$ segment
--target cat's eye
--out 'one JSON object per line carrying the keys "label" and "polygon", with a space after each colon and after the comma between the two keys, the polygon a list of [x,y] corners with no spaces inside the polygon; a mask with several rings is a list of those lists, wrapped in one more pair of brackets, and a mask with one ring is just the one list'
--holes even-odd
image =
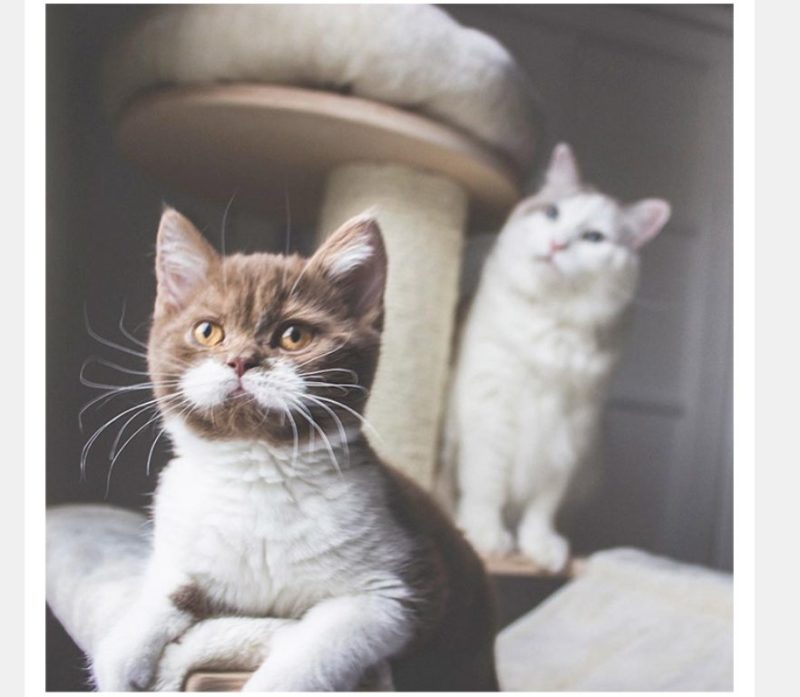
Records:
{"label": "cat's eye", "polygon": [[586,241],[593,242],[600,242],[605,239],[605,235],[598,231],[587,231],[581,234],[581,239]]}
{"label": "cat's eye", "polygon": [[559,214],[559,210],[557,206],[553,204],[549,204],[544,211],[546,217],[552,220],[558,219]]}
{"label": "cat's eye", "polygon": [[297,351],[302,349],[309,345],[313,337],[313,333],[309,328],[298,325],[290,325],[284,329],[280,335],[279,344],[281,348],[287,351]]}
{"label": "cat's eye", "polygon": [[200,344],[207,347],[212,347],[221,343],[225,336],[223,328],[218,324],[212,321],[204,320],[195,325],[192,332],[193,338]]}

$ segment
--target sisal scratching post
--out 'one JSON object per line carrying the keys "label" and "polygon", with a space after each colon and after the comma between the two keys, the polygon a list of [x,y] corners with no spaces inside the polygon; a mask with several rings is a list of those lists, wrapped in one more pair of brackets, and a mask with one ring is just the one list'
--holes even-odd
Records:
{"label": "sisal scratching post", "polygon": [[389,260],[385,305],[386,309],[381,357],[365,417],[377,432],[378,438],[368,427],[365,432],[376,451],[388,462],[413,478],[426,489],[431,490],[438,453],[438,431],[444,403],[463,237],[467,218],[468,198],[464,189],[450,179],[405,166],[392,164],[353,163],[334,168],[327,180],[318,225],[318,239],[330,233],[349,218],[371,208],[382,229]]}

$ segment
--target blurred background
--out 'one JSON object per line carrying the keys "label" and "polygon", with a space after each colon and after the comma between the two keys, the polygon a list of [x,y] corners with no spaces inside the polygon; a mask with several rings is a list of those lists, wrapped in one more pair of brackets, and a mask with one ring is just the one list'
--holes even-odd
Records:
{"label": "blurred background", "polygon": [[[643,251],[642,281],[625,349],[606,410],[602,459],[605,475],[602,486],[571,531],[577,550],[584,553],[611,546],[634,546],[682,560],[732,571],[732,14],[730,5],[597,6],[447,5],[442,7],[460,22],[494,35],[514,56],[538,89],[546,119],[540,164],[559,139],[573,144],[587,180],[625,200],[657,195],[673,202],[673,217],[664,233]],[[98,393],[80,384],[81,365],[92,355],[138,370],[145,369],[140,358],[104,347],[86,333],[84,311],[97,334],[124,344],[118,325],[125,307],[125,327],[144,342],[154,295],[153,246],[160,207],[165,200],[190,216],[213,242],[219,240],[225,207],[165,189],[125,160],[114,146],[111,125],[100,109],[98,75],[104,51],[145,8],[138,6],[49,5],[47,11],[47,497],[49,503],[105,500],[129,507],[145,507],[169,450],[163,438],[153,450],[150,477],[144,469],[157,430],[148,428],[132,440],[116,463],[106,497],[109,438],[89,453],[85,481],[80,476],[81,448],[95,429],[137,399],[118,398],[111,408],[88,410],[82,433],[77,421],[80,408]],[[227,251],[284,250],[287,219],[264,219],[234,206],[226,219]],[[48,689],[84,689],[80,657],[56,629],[48,632]],[[462,272],[462,293],[471,293],[494,230],[476,230],[467,239]],[[293,225],[290,248],[306,253],[313,245],[312,230]],[[114,373],[93,365],[86,374],[97,382],[123,384]]]}

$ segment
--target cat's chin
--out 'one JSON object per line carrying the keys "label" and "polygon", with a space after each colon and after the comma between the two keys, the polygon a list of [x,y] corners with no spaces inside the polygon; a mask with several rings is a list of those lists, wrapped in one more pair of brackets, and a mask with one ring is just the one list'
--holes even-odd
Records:
{"label": "cat's chin", "polygon": [[324,439],[308,433],[301,433],[296,442],[294,434],[290,431],[290,435],[275,433],[265,429],[240,431],[223,429],[218,425],[212,429],[192,423],[183,417],[173,415],[165,419],[165,428],[173,444],[176,455],[187,456],[202,460],[214,459],[215,455],[226,457],[232,455],[247,460],[265,452],[292,458],[293,463],[300,456],[316,452],[324,453],[325,457],[344,448],[345,453],[354,444],[363,439],[363,435],[359,426],[352,426],[328,431]]}
{"label": "cat's chin", "polygon": [[225,421],[212,417],[195,418],[173,417],[168,421],[167,430],[174,444],[178,446],[188,443],[222,444],[227,443],[261,443],[271,448],[291,448],[293,443],[292,430],[288,426],[285,431],[280,427],[258,426],[259,419],[250,419],[238,423],[227,414]]}

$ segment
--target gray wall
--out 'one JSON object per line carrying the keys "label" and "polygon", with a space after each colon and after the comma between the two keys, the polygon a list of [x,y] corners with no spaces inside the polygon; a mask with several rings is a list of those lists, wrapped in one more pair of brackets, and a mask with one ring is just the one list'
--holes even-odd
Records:
{"label": "gray wall", "polygon": [[[573,143],[589,180],[625,199],[656,195],[671,199],[675,214],[666,231],[643,253],[643,281],[626,350],[607,409],[603,453],[606,477],[599,494],[572,527],[579,548],[585,551],[613,545],[630,545],[726,569],[732,568],[732,429],[731,414],[732,198],[731,9],[724,6],[446,6],[462,22],[491,32],[513,52],[538,86],[548,115],[543,157],[558,139]],[[223,208],[161,187],[120,158],[113,145],[111,128],[98,108],[96,77],[102,53],[117,31],[144,9],[136,6],[49,6],[47,13],[47,315],[47,494],[49,502],[104,500],[111,438],[101,439],[90,454],[85,482],[79,476],[80,452],[87,435],[137,399],[119,398],[109,407],[87,411],[84,434],[78,430],[77,411],[96,393],[79,384],[82,361],[94,354],[139,371],[139,358],[104,347],[87,337],[83,317],[84,304],[93,327],[106,338],[126,344],[116,324],[127,300],[127,326],[144,339],[153,296],[152,252],[155,228],[162,200],[178,206],[197,221],[213,241],[220,233]],[[154,451],[152,475],[146,476],[144,464],[156,431],[147,428],[126,448],[115,467],[107,500],[134,508],[145,505],[168,451],[162,441]],[[227,249],[282,249],[286,220],[260,220],[233,205],[227,228]],[[53,624],[48,633],[48,689],[81,689],[80,660]],[[471,236],[465,260],[465,291],[472,285],[491,235]],[[100,382],[124,384],[138,379],[93,366],[88,375]],[[292,230],[292,247],[306,250],[311,235]]]}

